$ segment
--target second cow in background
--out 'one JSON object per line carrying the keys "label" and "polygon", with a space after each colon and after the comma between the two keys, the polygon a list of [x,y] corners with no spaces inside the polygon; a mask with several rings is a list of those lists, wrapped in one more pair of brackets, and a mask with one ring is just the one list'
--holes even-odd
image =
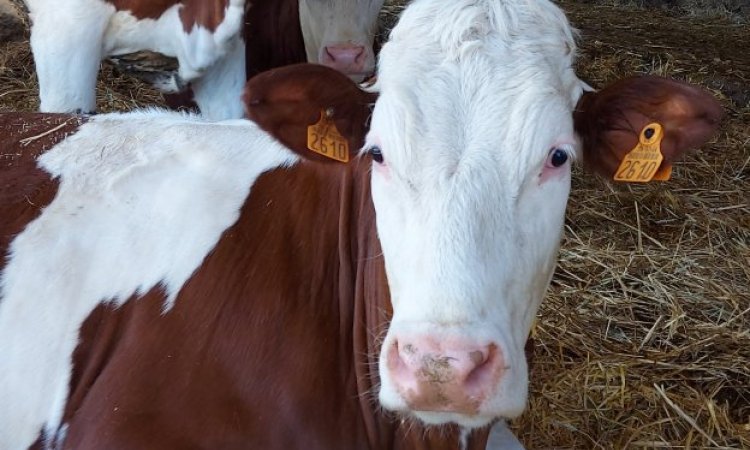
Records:
{"label": "second cow in background", "polygon": [[203,114],[212,119],[241,118],[243,109],[238,96],[248,75],[270,68],[302,61],[319,62],[339,70],[355,79],[360,79],[374,68],[373,43],[378,13],[383,0],[261,0],[250,3],[242,0],[73,0],[61,9],[55,0],[25,0],[32,20],[31,40],[40,88],[40,110],[46,112],[93,112],[96,108],[95,86],[100,62],[105,57],[148,50],[177,58],[179,66],[177,76],[156,82],[156,87],[165,92],[179,92],[189,84],[194,93],[194,99]]}

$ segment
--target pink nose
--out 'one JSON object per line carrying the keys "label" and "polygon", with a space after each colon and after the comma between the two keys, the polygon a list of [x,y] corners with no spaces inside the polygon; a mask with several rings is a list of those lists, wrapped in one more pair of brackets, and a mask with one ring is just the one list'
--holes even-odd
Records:
{"label": "pink nose", "polygon": [[387,368],[392,381],[410,409],[418,411],[429,411],[452,412],[464,414],[477,414],[482,403],[493,393],[505,370],[502,353],[496,344],[483,345],[459,340],[446,340],[439,342],[432,337],[421,336],[410,339],[395,340],[387,353]]}
{"label": "pink nose", "polygon": [[366,55],[365,46],[353,44],[337,44],[323,47],[321,54],[321,64],[328,66],[345,74],[359,74],[365,71]]}

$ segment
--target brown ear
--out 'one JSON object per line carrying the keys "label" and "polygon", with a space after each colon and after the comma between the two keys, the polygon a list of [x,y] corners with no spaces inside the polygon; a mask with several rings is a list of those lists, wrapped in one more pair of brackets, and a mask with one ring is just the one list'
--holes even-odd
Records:
{"label": "brown ear", "polygon": [[580,98],[574,113],[575,128],[582,140],[584,161],[588,168],[608,178],[612,179],[623,158],[638,144],[641,133],[647,124],[658,123],[663,127],[664,136],[661,145],[661,152],[664,157],[662,167],[675,161],[687,150],[701,145],[711,138],[718,126],[723,114],[721,105],[711,94],[701,88],[677,81],[651,76],[640,76],[620,80],[598,92],[587,92]]}
{"label": "brown ear", "polygon": [[[320,154],[316,153],[309,148],[308,134],[309,127],[324,120],[326,124],[333,124],[340,137],[348,142],[348,159],[353,158],[364,143],[372,105],[378,95],[362,91],[356,84],[343,74],[325,66],[312,64],[297,64],[276,69],[261,73],[248,81],[243,94],[246,116],[272,135],[283,144],[292,150],[307,158],[320,161],[334,161]],[[330,144],[330,138],[328,144],[324,143],[323,148]]]}

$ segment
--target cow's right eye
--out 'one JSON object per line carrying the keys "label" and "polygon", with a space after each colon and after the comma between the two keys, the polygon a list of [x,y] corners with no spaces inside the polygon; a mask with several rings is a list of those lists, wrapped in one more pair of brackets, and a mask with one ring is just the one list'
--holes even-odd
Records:
{"label": "cow's right eye", "polygon": [[383,153],[382,155],[382,150],[377,146],[373,146],[368,149],[368,152],[371,156],[374,161],[379,164],[383,164],[384,160]]}

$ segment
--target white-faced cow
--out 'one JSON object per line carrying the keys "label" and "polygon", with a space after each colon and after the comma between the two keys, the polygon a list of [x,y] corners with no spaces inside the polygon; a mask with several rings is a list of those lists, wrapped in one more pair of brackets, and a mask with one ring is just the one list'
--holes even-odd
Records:
{"label": "white-faced cow", "polygon": [[[129,449],[486,449],[489,423],[520,415],[526,403],[528,375],[523,349],[533,318],[553,273],[570,185],[572,159],[580,158],[591,171],[611,178],[642,139],[659,139],[662,168],[711,136],[722,113],[709,93],[679,82],[647,76],[624,79],[594,94],[572,72],[576,44],[562,11],[545,0],[417,0],[408,7],[379,56],[377,89],[365,93],[348,77],[320,65],[288,66],[250,79],[243,97],[249,119],[212,123],[194,116],[155,111],[81,117],[43,114],[0,115],[2,158],[0,181],[0,254],[5,254],[0,283],[0,448]],[[342,165],[323,155],[351,161]]]}
{"label": "white-faced cow", "polygon": [[[148,50],[177,58],[179,67],[176,76],[155,80],[157,87],[167,92],[178,92],[191,86],[195,102],[206,117],[216,119],[239,118],[243,114],[239,97],[246,78],[246,54],[249,74],[275,67],[305,61],[305,53],[311,56],[309,61],[328,65],[358,80],[374,68],[373,43],[377,18],[383,0],[261,0],[250,2],[239,0],[75,0],[62,5],[55,0],[25,0],[32,20],[31,41],[40,88],[40,110],[46,112],[95,111],[95,85],[101,59],[109,56]],[[243,32],[249,41],[246,49]]]}

